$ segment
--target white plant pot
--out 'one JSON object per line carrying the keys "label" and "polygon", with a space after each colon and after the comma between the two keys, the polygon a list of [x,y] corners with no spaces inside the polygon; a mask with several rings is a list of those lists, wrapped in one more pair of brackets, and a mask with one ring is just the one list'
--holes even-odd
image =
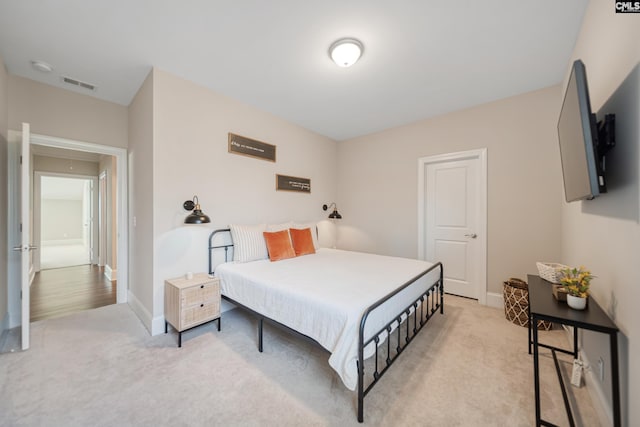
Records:
{"label": "white plant pot", "polygon": [[572,308],[578,310],[583,310],[586,308],[587,298],[578,297],[568,294],[567,297],[567,304]]}

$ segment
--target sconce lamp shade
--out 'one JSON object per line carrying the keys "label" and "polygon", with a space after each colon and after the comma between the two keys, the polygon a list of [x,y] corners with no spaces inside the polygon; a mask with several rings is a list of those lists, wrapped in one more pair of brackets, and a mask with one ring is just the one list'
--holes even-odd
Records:
{"label": "sconce lamp shade", "polygon": [[329,205],[324,204],[323,206],[323,210],[326,211],[331,207],[333,207],[333,211],[332,212],[328,217],[330,219],[342,219],[342,215],[337,211],[337,207],[335,203],[333,202]]}
{"label": "sconce lamp shade", "polygon": [[186,217],[184,223],[187,224],[195,224],[210,223],[211,221],[209,217],[205,214],[201,210],[197,196],[194,196],[193,200],[188,200],[184,202],[183,207],[187,210],[192,210],[193,212]]}

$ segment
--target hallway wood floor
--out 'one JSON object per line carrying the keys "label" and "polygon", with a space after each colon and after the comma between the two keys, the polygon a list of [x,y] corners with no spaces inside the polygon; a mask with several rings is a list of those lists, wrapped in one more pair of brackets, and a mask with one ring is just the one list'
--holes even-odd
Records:
{"label": "hallway wood floor", "polygon": [[36,321],[112,304],[116,304],[116,282],[110,282],[105,278],[102,268],[92,265],[77,266],[47,270],[43,270],[36,274],[31,287],[30,301],[31,321]]}

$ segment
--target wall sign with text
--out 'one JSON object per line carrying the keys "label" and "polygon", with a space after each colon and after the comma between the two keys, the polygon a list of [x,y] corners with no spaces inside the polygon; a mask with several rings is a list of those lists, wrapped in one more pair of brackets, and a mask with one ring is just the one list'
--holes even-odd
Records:
{"label": "wall sign with text", "polygon": [[276,174],[276,190],[301,192],[306,193],[311,193],[310,179]]}
{"label": "wall sign with text", "polygon": [[276,161],[276,146],[266,143],[241,136],[232,133],[228,133],[228,152],[257,158],[274,162]]}

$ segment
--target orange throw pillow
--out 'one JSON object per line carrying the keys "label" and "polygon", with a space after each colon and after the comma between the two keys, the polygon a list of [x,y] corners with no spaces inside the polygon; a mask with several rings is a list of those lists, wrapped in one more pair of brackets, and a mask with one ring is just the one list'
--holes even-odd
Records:
{"label": "orange throw pillow", "polygon": [[263,232],[263,233],[268,251],[269,257],[272,262],[295,257],[296,255],[292,246],[290,236],[288,230],[281,230],[283,231],[271,232]]}
{"label": "orange throw pillow", "polygon": [[311,254],[315,254],[316,252],[314,246],[311,231],[309,227],[304,229],[291,229],[289,230],[295,253],[296,256]]}

